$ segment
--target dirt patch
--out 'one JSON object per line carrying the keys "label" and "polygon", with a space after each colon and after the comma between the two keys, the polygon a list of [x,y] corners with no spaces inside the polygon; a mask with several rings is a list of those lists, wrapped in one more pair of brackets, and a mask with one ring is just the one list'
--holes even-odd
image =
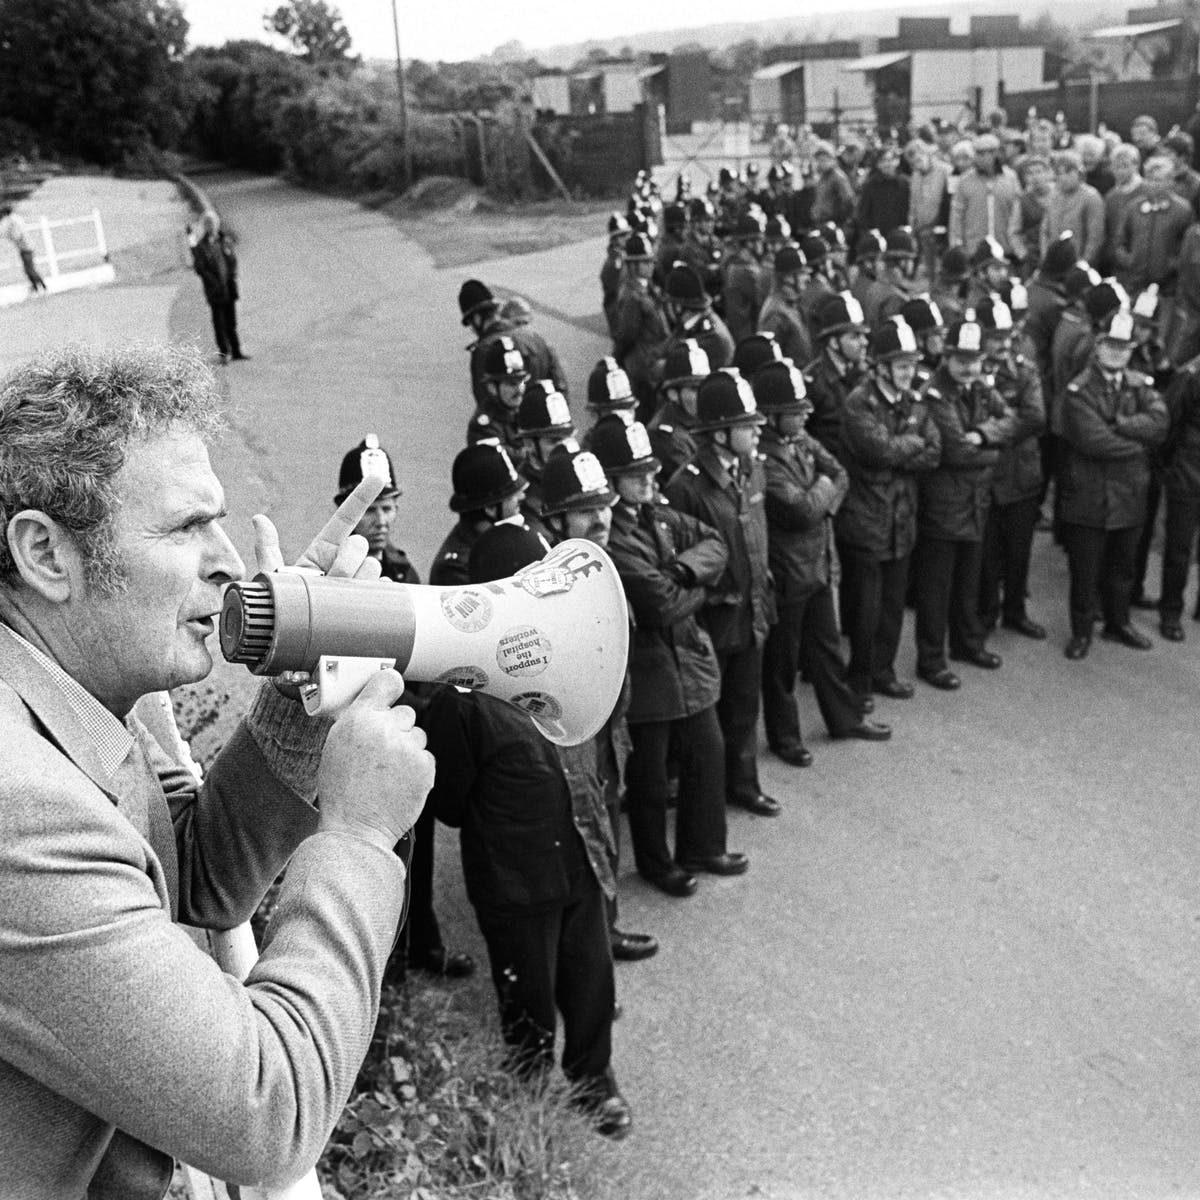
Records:
{"label": "dirt patch", "polygon": [[402,196],[372,196],[367,203],[400,224],[406,233],[429,253],[438,267],[455,267],[514,255],[529,254],[593,238],[602,233],[613,202],[548,200],[516,204],[501,203],[462,180],[438,176],[422,180]]}

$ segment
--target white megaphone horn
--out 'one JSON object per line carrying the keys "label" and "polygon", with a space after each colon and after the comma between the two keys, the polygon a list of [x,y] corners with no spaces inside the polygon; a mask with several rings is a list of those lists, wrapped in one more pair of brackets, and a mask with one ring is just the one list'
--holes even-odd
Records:
{"label": "white megaphone horn", "polygon": [[226,590],[220,621],[220,643],[226,659],[247,665],[257,675],[303,672],[311,678],[300,690],[309,713],[329,711],[356,693],[369,673],[394,666],[408,681],[444,683],[486,693],[524,710],[550,742],[574,746],[595,735],[613,712],[626,673],[629,633],[626,599],[617,571],[605,551],[590,541],[575,539],[558,544],[546,557],[499,581],[455,587],[438,587],[277,572],[234,583]]}

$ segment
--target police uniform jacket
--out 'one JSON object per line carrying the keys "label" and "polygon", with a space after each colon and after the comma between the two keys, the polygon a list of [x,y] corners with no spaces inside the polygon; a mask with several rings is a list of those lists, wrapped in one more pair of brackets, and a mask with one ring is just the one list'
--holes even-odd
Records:
{"label": "police uniform jacket", "polygon": [[760,441],[766,485],[769,561],[778,605],[798,604],[830,584],[835,574],[832,517],[849,488],[846,470],[820,443],[803,431],[795,441],[782,438],[771,426],[764,427]]}
{"label": "police uniform jacket", "polygon": [[[953,541],[981,541],[991,500],[991,480],[1003,445],[1010,440],[1016,421],[1000,393],[983,381],[964,389],[954,382],[945,366],[937,371],[923,396],[941,437],[941,456],[938,466],[920,479],[918,525],[921,536]],[[984,444],[977,446],[966,438],[973,431],[981,435]]]}
{"label": "police uniform jacket", "polygon": [[659,301],[657,291],[632,279],[626,279],[618,296],[614,340],[614,355],[629,377],[632,384],[647,384],[652,380],[654,371],[670,333],[666,317]]}
{"label": "police uniform jacket", "polygon": [[575,747],[557,747],[538,733],[528,715],[492,696],[445,687],[437,689],[420,721],[439,768],[428,801],[440,821],[459,829],[467,898],[477,910],[491,914],[548,912],[565,903],[590,876],[610,900],[616,893],[610,860],[614,845],[597,764],[597,745],[594,737]]}
{"label": "police uniform jacket", "polygon": [[966,305],[962,294],[957,285],[949,286],[942,284],[935,284],[930,290],[931,297],[936,304],[947,327],[955,322],[964,318]]}
{"label": "police uniform jacket", "polygon": [[812,329],[816,308],[823,299],[834,292],[834,288],[827,279],[820,275],[813,274],[800,293],[799,306],[802,315],[808,326]]}
{"label": "police uniform jacket", "polygon": [[999,363],[995,371],[996,386],[1013,413],[1015,423],[1010,442],[1002,448],[992,477],[992,494],[995,503],[1005,506],[1040,494],[1042,478],[1041,452],[1037,437],[1045,430],[1046,418],[1040,376],[1033,362],[1021,354],[1015,354]]}
{"label": "police uniform jacket", "polygon": [[201,238],[192,249],[193,268],[201,279],[207,303],[211,306],[226,304],[238,300],[238,262],[232,242],[223,232]]}
{"label": "police uniform jacket", "polygon": [[934,469],[940,460],[941,435],[919,394],[911,390],[890,399],[875,379],[866,379],[848,398],[843,426],[844,461],[849,478],[849,489],[835,519],[836,536],[858,552],[873,556],[878,562],[906,558],[913,550],[917,534],[918,474]]}
{"label": "police uniform jacket", "polygon": [[1086,366],[1094,344],[1094,337],[1088,317],[1068,308],[1063,314],[1054,333],[1051,350],[1051,375],[1052,389],[1047,407],[1048,426],[1051,432],[1058,435],[1062,434],[1062,410],[1066,387]]}
{"label": "police uniform jacket", "polygon": [[491,397],[485,397],[468,422],[466,440],[466,445],[472,445],[482,440],[497,439],[507,452],[515,467],[520,468],[527,454],[527,446],[519,431],[517,410],[509,408]]}
{"label": "police uniform jacket", "polygon": [[784,357],[790,358],[797,367],[802,367],[813,358],[813,345],[809,331],[798,309],[785,301],[779,291],[771,290],[758,316],[758,331],[770,333],[774,336]]}
{"label": "police uniform jacket", "polygon": [[1163,455],[1165,464],[1164,487],[1176,497],[1200,498],[1200,357],[1196,357],[1180,368],[1165,397],[1170,417],[1170,431]]}
{"label": "police uniform jacket", "polygon": [[711,369],[717,370],[730,364],[733,358],[735,343],[726,322],[710,308],[690,314],[672,334],[662,348],[661,356],[657,364],[656,377],[661,376],[661,368],[664,361],[684,340],[695,339],[708,357]]}
{"label": "police uniform jacket", "polygon": [[1037,367],[1045,384],[1051,380],[1051,349],[1055,331],[1067,306],[1067,301],[1060,285],[1044,279],[1036,273],[1027,286],[1028,308],[1024,326],[1025,333],[1032,344]]}
{"label": "police uniform jacket", "polygon": [[724,306],[725,319],[735,343],[755,332],[764,290],[761,267],[750,252],[743,245],[726,262],[725,277],[722,291]]}
{"label": "police uniform jacket", "polygon": [[663,464],[659,478],[669,481],[677,471],[694,460],[697,450],[697,442],[691,431],[691,418],[679,404],[672,400],[665,400],[648,423],[647,429],[653,453]]}
{"label": "police uniform jacket", "polygon": [[530,376],[535,379],[550,378],[564,395],[568,395],[568,383],[557,354],[541,336],[528,327],[515,325],[496,316],[485,326],[478,339],[469,348],[473,396],[477,405],[482,406],[489,400],[484,373],[484,362],[488,345],[500,336],[508,336],[521,352]]}
{"label": "police uniform jacket", "polygon": [[600,271],[599,277],[602,291],[602,305],[610,337],[615,337],[616,329],[617,303],[624,273],[624,254],[619,248],[609,249]]}
{"label": "police uniform jacket", "polygon": [[633,507],[621,503],[614,507],[608,549],[620,576],[635,620],[630,657],[631,697],[626,719],[632,724],[670,721],[694,715],[716,703],[720,693],[720,672],[709,634],[700,626],[696,615],[706,603],[708,588],[722,580],[728,561],[728,549],[717,531],[663,503],[652,503]]}
{"label": "police uniform jacket", "polygon": [[701,442],[695,461],[676,474],[664,489],[671,505],[716,529],[725,540],[729,553],[727,569],[711,590],[703,618],[718,653],[738,651],[763,641],[776,616],[768,565],[768,544],[765,511],[765,478],[761,462],[757,460],[735,480],[712,443]]}
{"label": "police uniform jacket", "polygon": [[1143,522],[1150,479],[1150,450],[1164,440],[1168,425],[1167,407],[1146,376],[1130,371],[1121,372],[1117,381],[1109,380],[1094,361],[1068,385],[1064,399],[1062,435],[1066,444],[1065,460],[1060,475],[1062,521],[1068,524],[1111,530],[1132,528]]}
{"label": "police uniform jacket", "polygon": [[469,568],[469,558],[471,549],[480,535],[469,522],[460,519],[443,542],[436,555],[430,571],[430,585],[439,587],[466,586],[470,583]]}
{"label": "police uniform jacket", "polygon": [[808,431],[842,462],[843,455],[841,437],[843,418],[846,402],[851,392],[862,380],[863,372],[858,368],[852,368],[844,375],[826,349],[804,372],[808,395],[813,407],[807,426]]}

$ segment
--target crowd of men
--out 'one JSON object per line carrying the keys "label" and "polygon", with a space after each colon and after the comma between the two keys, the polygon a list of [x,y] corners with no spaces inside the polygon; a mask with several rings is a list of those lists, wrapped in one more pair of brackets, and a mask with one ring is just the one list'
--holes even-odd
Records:
{"label": "crowd of men", "polygon": [[[770,752],[798,769],[814,761],[800,725],[797,686],[809,682],[830,738],[885,741],[893,731],[873,716],[877,697],[909,701],[916,691],[897,666],[906,605],[915,608],[916,676],[936,690],[960,688],[959,663],[993,673],[1003,662],[986,642],[997,625],[1035,641],[1048,635],[1032,614],[1056,600],[1030,596],[1030,559],[1037,529],[1052,533],[1069,560],[1069,660],[1086,657],[1094,637],[1140,651],[1152,648],[1130,608],[1157,608],[1162,638],[1183,641],[1183,594],[1200,524],[1199,189],[1189,134],[1159,138],[1152,118],[1139,118],[1127,144],[1037,121],[1019,135],[997,124],[970,138],[946,126],[871,148],[812,143],[810,172],[778,156],[761,182],[755,169],[724,168],[703,197],[681,176],[671,203],[645,174],[636,179],[626,211],[613,213],[599,283],[613,350],[586,379],[586,428],[576,426],[562,365],[520,297],[503,302],[477,279],[460,289],[475,408],[451,473],[457,522],[437,555],[430,583],[467,585],[513,573],[568,536],[605,545],[624,584],[632,626],[627,694],[595,743],[571,755],[529,736],[528,721],[488,697],[439,689],[421,719],[440,767],[425,818],[459,826],[467,887],[486,943],[506,1038],[518,1059],[550,1060],[557,1008],[565,1024],[564,1070],[596,1096],[597,1127],[619,1137],[632,1119],[611,1075],[612,961],[653,955],[655,939],[616,926],[617,811],[626,807],[636,873],[669,897],[692,896],[701,874],[742,875],[750,862],[727,844],[727,808],[773,818],[782,806],[759,786],[756,733],[761,714]],[[1160,601],[1142,590],[1161,498],[1167,511]],[[513,809],[512,795],[544,794],[546,805]],[[413,912],[432,913],[428,883]]]}

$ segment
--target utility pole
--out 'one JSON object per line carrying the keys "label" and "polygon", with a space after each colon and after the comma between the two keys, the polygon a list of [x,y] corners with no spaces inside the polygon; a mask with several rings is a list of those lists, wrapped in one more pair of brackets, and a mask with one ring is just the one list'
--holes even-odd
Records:
{"label": "utility pole", "polygon": [[413,159],[409,130],[408,109],[406,97],[404,68],[401,51],[399,22],[397,6],[397,0],[391,1],[394,31],[396,62],[396,71],[399,99],[400,128],[404,157],[404,179],[406,188],[411,187],[413,180]]}

